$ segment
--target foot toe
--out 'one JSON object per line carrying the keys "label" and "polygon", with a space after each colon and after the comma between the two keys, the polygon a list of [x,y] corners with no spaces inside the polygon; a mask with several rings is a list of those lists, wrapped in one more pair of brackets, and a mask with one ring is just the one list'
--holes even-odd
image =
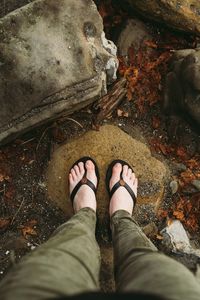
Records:
{"label": "foot toe", "polygon": [[78,163],[79,169],[81,176],[83,176],[85,171],[84,167],[84,163],[82,162],[80,162]]}
{"label": "foot toe", "polygon": [[76,178],[76,174],[74,169],[71,169],[71,174],[74,181]]}
{"label": "foot toe", "polygon": [[80,176],[80,172],[79,167],[80,166],[76,165],[74,167],[75,172],[77,176]]}
{"label": "foot toe", "polygon": [[70,184],[73,184],[73,177],[71,173],[69,173],[69,180]]}
{"label": "foot toe", "polygon": [[95,168],[94,164],[93,163],[91,160],[87,160],[85,165],[87,170],[89,171],[93,171]]}
{"label": "foot toe", "polygon": [[128,178],[131,179],[132,177],[132,172],[133,174],[132,169],[129,168],[127,174],[128,174]]}
{"label": "foot toe", "polygon": [[134,184],[136,177],[134,172],[132,172],[131,177],[131,179],[133,183]]}
{"label": "foot toe", "polygon": [[123,178],[127,176],[128,176],[128,165],[124,165],[123,167],[122,176]]}
{"label": "foot toe", "polygon": [[122,165],[120,163],[116,163],[113,167],[112,174],[114,175],[119,174],[119,176],[122,170]]}

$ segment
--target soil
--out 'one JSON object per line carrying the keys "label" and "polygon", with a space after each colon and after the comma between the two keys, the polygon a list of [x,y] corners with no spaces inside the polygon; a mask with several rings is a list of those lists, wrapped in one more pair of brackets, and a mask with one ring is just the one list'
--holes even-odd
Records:
{"label": "soil", "polygon": [[[93,128],[93,121],[96,111],[90,106],[62,120],[43,126],[28,133],[0,149],[0,230],[1,234],[0,243],[0,275],[2,279],[14,263],[27,253],[49,239],[54,230],[61,224],[66,221],[66,217],[61,210],[48,200],[46,190],[46,180],[45,176],[48,164],[53,152],[63,143],[71,140]],[[200,137],[197,132],[184,121],[184,117],[176,116],[166,116],[162,109],[162,99],[150,107],[147,105],[145,113],[139,113],[134,101],[124,100],[119,109],[126,112],[126,117],[119,117],[116,111],[104,123],[117,125],[127,133],[141,140],[141,135],[137,133],[142,131],[145,143],[149,145],[153,155],[166,163],[170,169],[172,179],[187,167],[184,160],[178,157],[176,153],[168,153],[152,144],[152,139],[159,141],[161,144],[176,145],[176,147],[183,147],[187,152],[187,159],[192,159],[199,154],[200,146]],[[137,219],[142,227],[151,222],[156,223],[159,233],[166,225],[169,215],[156,215],[148,205],[143,205]],[[195,271],[198,261],[196,257],[184,255],[174,255],[164,246],[158,236],[153,235],[153,240],[157,247],[187,265],[191,270]],[[97,225],[97,239],[103,247],[102,251],[112,258],[110,253],[111,239],[108,230],[103,232]],[[172,194],[170,189],[167,185],[163,201],[162,210],[171,212],[174,204],[179,199],[180,193]],[[110,269],[106,270],[108,262],[103,260],[103,271],[101,275],[102,288],[106,291],[114,288],[110,273]],[[199,222],[195,229],[187,227],[191,238],[199,248]],[[0,1],[0,16],[15,8],[12,4],[17,1],[6,1],[6,7],[3,6],[4,1]],[[199,193],[188,185],[185,194],[189,198]],[[156,117],[160,120],[159,126],[153,126],[152,120]],[[17,7],[30,1],[18,1]],[[111,281],[106,284],[109,277]],[[145,213],[146,219],[142,218]]]}

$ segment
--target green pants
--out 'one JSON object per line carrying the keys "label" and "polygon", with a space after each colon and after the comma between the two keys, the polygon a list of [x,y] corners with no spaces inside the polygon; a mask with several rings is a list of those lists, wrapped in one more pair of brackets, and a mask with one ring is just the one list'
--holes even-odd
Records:
{"label": "green pants", "polygon": [[[86,292],[99,291],[100,252],[95,237],[96,215],[90,208],[83,208],[66,223],[59,227],[50,240],[22,259],[20,263],[14,267],[1,283],[0,288],[0,296],[1,300],[50,299]],[[181,300],[200,299],[200,287],[196,279],[190,271],[179,263],[158,252],[155,247],[138,226],[132,217],[126,212],[122,210],[117,212],[112,216],[111,223],[114,253],[114,263],[116,286],[117,291],[124,292],[140,292],[163,296],[167,299]]]}

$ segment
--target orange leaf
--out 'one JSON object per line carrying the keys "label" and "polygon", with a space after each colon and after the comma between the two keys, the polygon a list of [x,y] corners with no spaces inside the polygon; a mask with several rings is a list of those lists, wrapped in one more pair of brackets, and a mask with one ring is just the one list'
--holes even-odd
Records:
{"label": "orange leaf", "polygon": [[144,44],[149,47],[152,48],[156,49],[157,47],[157,45],[155,44],[156,43],[150,40],[146,40],[145,42],[144,40]]}
{"label": "orange leaf", "polygon": [[160,127],[160,120],[157,116],[153,116],[152,121],[152,125],[154,129],[156,129]]}
{"label": "orange leaf", "polygon": [[156,235],[156,239],[161,240],[163,240],[163,236],[162,236],[158,234]]}
{"label": "orange leaf", "polygon": [[120,109],[117,110],[117,115],[120,117],[126,117],[126,119],[129,115],[128,112],[126,112]]}
{"label": "orange leaf", "polygon": [[185,220],[184,213],[181,211],[174,211],[173,214],[178,220],[183,221]]}
{"label": "orange leaf", "polygon": [[183,180],[185,184],[187,184],[191,183],[191,181],[196,179],[196,177],[190,169],[187,169],[187,170],[181,173],[180,176],[182,180]]}
{"label": "orange leaf", "polygon": [[188,156],[186,151],[185,148],[181,147],[178,147],[176,151],[177,156],[181,158],[182,160],[186,160]]}
{"label": "orange leaf", "polygon": [[5,229],[9,226],[10,222],[10,219],[8,219],[0,218],[0,230]]}
{"label": "orange leaf", "polygon": [[22,233],[25,238],[27,238],[27,234],[28,235],[36,236],[37,234],[37,232],[32,228],[27,226],[23,226],[25,227],[22,227]]}

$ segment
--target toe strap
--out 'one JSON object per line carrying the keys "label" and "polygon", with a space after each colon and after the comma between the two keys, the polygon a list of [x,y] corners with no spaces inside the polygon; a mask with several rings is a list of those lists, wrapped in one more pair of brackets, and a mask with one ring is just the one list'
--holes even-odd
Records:
{"label": "toe strap", "polygon": [[78,183],[74,188],[70,196],[71,201],[73,202],[74,198],[76,195],[78,191],[82,185],[87,185],[94,191],[95,195],[97,190],[94,184],[89,179],[84,176]]}
{"label": "toe strap", "polygon": [[132,198],[132,199],[135,205],[136,201],[136,197],[135,194],[128,184],[122,179],[120,179],[113,187],[110,192],[110,199],[119,187],[124,187],[129,193]]}

